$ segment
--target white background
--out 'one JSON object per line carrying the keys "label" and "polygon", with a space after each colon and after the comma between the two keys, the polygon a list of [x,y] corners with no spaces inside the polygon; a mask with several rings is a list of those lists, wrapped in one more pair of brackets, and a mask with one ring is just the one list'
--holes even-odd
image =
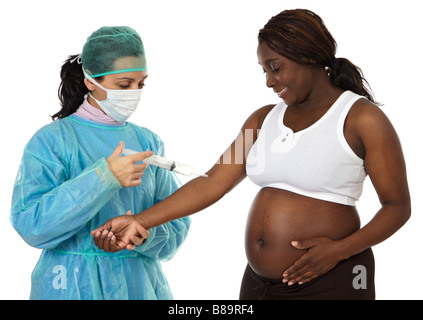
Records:
{"label": "white background", "polygon": [[[423,28],[419,1],[300,1],[248,1],[244,0],[184,1],[96,1],[13,1],[0,3],[1,48],[0,52],[1,74],[1,148],[0,239],[2,244],[0,271],[0,299],[28,299],[30,290],[30,275],[42,251],[28,246],[11,227],[9,217],[12,189],[25,144],[39,127],[51,122],[50,116],[59,110],[57,91],[60,81],[59,74],[62,63],[68,55],[80,53],[87,37],[95,30],[105,25],[129,25],[140,33],[146,49],[149,77],[141,104],[130,120],[159,134],[165,143],[168,157],[190,164],[203,171],[208,170],[232,141],[248,116],[262,105],[279,102],[277,96],[265,86],[265,78],[257,62],[256,51],[258,30],[273,16],[286,9],[307,8],[319,14],[338,43],[338,57],[345,57],[361,67],[378,100],[384,103],[383,109],[393,123],[401,139],[407,163],[409,182],[413,204],[413,215],[407,224],[391,238],[375,248],[377,299],[422,299],[422,251],[421,247],[422,211],[422,130],[422,51],[421,32]],[[176,299],[237,299],[241,280],[246,263],[244,248],[244,228],[250,205],[259,188],[247,180],[215,205],[194,216],[190,235],[173,260],[162,264]],[[378,199],[368,178],[363,195],[358,205],[364,225],[379,209]]]}

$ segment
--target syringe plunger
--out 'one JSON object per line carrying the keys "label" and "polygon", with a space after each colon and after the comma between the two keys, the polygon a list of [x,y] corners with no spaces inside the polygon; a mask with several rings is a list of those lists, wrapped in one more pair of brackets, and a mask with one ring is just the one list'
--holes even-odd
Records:
{"label": "syringe plunger", "polygon": [[[152,165],[163,168],[167,170],[172,171],[188,176],[195,175],[203,177],[208,177],[207,175],[195,172],[193,167],[162,157],[155,155],[147,158],[143,160],[143,162]],[[135,154],[138,152],[128,149],[123,149],[123,153],[127,155]]]}

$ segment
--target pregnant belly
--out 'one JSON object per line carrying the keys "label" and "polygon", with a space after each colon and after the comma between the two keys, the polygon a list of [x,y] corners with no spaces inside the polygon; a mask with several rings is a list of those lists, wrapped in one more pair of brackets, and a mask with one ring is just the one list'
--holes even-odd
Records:
{"label": "pregnant belly", "polygon": [[274,279],[281,279],[284,271],[307,251],[296,249],[291,245],[291,241],[298,240],[305,240],[318,237],[325,237],[335,240],[342,239],[360,228],[360,220],[354,207],[314,199],[283,190],[271,188],[263,188],[256,197],[251,207],[247,224],[245,245],[247,258],[252,269],[258,274],[264,277]]}

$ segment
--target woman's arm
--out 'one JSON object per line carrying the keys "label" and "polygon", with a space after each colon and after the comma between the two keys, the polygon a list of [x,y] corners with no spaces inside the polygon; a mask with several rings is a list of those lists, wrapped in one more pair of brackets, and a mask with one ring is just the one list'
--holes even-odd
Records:
{"label": "woman's arm", "polygon": [[[257,138],[257,133],[265,117],[273,106],[266,106],[253,113],[245,122],[238,136],[220,158],[220,161],[216,164],[207,172],[208,178],[200,177],[192,180],[179,189],[169,197],[146,210],[133,216],[125,215],[111,219],[105,224],[92,232],[96,243],[101,249],[113,251],[113,245],[105,242],[112,239],[105,237],[101,238],[101,233],[105,230],[109,230],[113,233],[120,248],[124,247],[131,242],[131,237],[136,236],[140,225],[148,229],[162,224],[166,222],[181,218],[196,213],[215,203],[242,181],[246,177],[245,162],[247,156],[253,144]],[[254,139],[246,139],[246,133],[248,136],[251,132]]]}
{"label": "woman's arm", "polygon": [[318,275],[327,272],[339,262],[363,251],[387,239],[405,224],[411,214],[411,204],[406,173],[406,167],[400,141],[390,121],[378,107],[368,102],[361,101],[350,111],[349,118],[353,130],[361,142],[364,152],[364,162],[366,170],[378,195],[381,207],[372,220],[365,226],[342,240],[334,241],[324,238],[294,241],[293,246],[299,249],[310,249],[296,263],[284,272],[284,282],[295,283],[303,283],[309,281]]}
{"label": "woman's arm", "polygon": [[387,239],[405,224],[411,215],[411,203],[406,172],[406,166],[400,142],[394,128],[389,120],[379,108],[371,104],[361,105],[362,109],[358,121],[356,121],[358,134],[365,148],[365,167],[379,198],[381,205],[380,209],[372,220],[364,227],[342,241],[345,258],[356,254]]}

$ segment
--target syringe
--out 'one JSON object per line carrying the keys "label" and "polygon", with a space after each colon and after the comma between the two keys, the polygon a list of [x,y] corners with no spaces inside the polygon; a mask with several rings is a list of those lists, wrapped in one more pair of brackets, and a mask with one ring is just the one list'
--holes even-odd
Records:
{"label": "syringe", "polygon": [[[155,155],[147,158],[143,160],[143,162],[152,165],[171,171],[182,174],[187,176],[196,175],[202,177],[208,177],[208,175],[195,172],[193,167],[174,161],[166,158]],[[135,154],[139,152],[129,149],[124,149],[122,154],[129,155]]]}

